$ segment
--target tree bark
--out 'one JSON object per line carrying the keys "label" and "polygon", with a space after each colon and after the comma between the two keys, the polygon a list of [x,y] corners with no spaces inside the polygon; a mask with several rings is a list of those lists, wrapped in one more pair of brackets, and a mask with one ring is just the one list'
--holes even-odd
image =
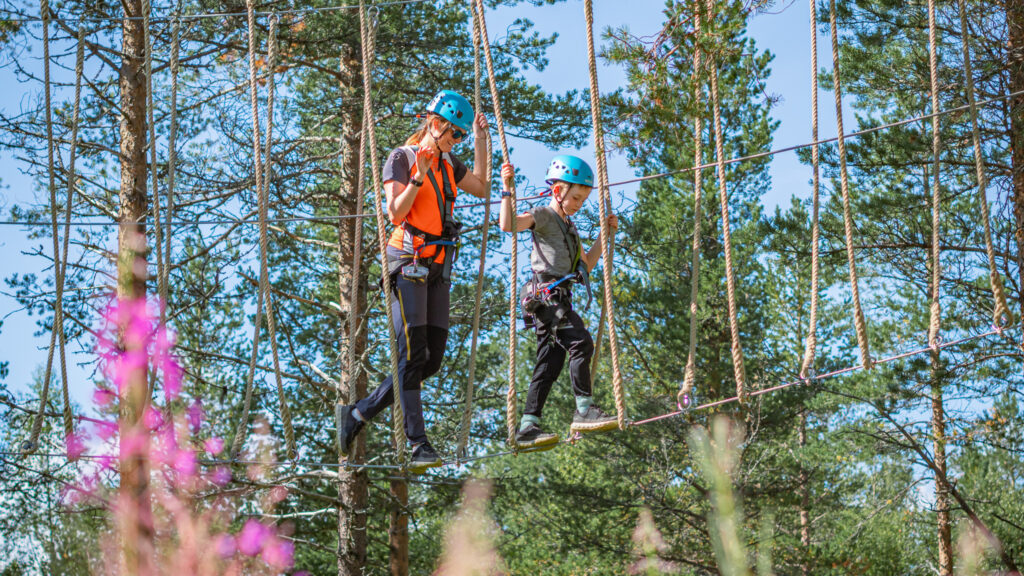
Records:
{"label": "tree bark", "polygon": [[[803,459],[801,456],[799,476],[798,476],[800,504],[799,514],[801,547],[801,575],[810,576],[811,572],[810,553],[810,525],[809,502],[810,498],[809,475],[803,463]],[[798,434],[798,444],[802,450],[807,444],[807,412],[802,412],[800,416]]]}
{"label": "tree bark", "polygon": [[[947,476],[945,418],[944,412],[942,384],[943,380],[943,370],[938,350],[933,350],[930,355],[931,359],[931,371],[933,447],[933,458],[936,469],[941,471],[941,476]],[[953,576],[953,556],[951,534],[950,501],[948,487],[937,474],[935,479],[937,528],[939,561],[939,576]]]}
{"label": "tree bark", "polygon": [[390,519],[389,539],[390,557],[390,570],[391,576],[409,576],[409,545],[408,522],[408,485],[404,479],[392,479],[390,485],[390,491],[392,498],[392,505]]}
{"label": "tree bark", "polygon": [[[367,331],[360,328],[352,340],[353,329],[365,318],[366,295],[363,266],[353,261],[357,248],[362,239],[362,220],[357,218],[338,220],[339,247],[339,304],[348,314],[344,337],[354,349],[354,356],[344,349],[338,403],[351,404],[368,393],[366,372],[358,368],[358,359],[362,357],[367,345]],[[366,561],[367,553],[367,523],[368,481],[365,471],[340,467],[339,472],[338,540],[338,576],[362,576]],[[355,107],[344,106],[341,112],[341,127],[340,136],[342,143],[339,203],[341,215],[355,214],[360,211],[358,197],[362,189],[359,180],[362,121],[361,110]],[[340,58],[341,93],[346,96],[362,83],[358,82],[360,66],[357,51],[345,47]],[[365,433],[359,436],[347,460],[353,463],[365,462]],[[354,301],[350,287],[352,278],[359,279]],[[351,366],[347,358],[355,358]]]}
{"label": "tree bark", "polygon": [[[118,246],[118,298],[122,305],[145,299],[147,278],[147,247],[145,221],[148,209],[146,147],[146,102],[147,90],[144,72],[145,47],[141,0],[124,0],[125,18],[122,23],[122,59],[119,78],[121,116],[120,121],[120,204]],[[146,458],[148,451],[148,431],[141,424],[141,417],[151,399],[146,367],[141,366],[126,374],[127,384],[120,403],[119,425],[121,441],[120,470],[120,510],[123,574],[149,575],[153,573],[153,530],[149,486],[149,469]],[[119,327],[120,345],[128,353],[143,346],[142,342],[126,339],[126,325]],[[139,443],[135,449],[126,439],[135,437]]]}
{"label": "tree bark", "polygon": [[[1010,130],[1012,189],[1012,194],[1016,227],[1015,232],[1018,254],[1018,268],[1024,268],[1024,96],[1019,95],[1010,99]],[[1012,94],[1024,90],[1024,0],[1006,0],[1006,14],[1008,33],[1008,53],[1009,89]],[[1024,318],[1024,289],[1019,294],[1021,317]]]}

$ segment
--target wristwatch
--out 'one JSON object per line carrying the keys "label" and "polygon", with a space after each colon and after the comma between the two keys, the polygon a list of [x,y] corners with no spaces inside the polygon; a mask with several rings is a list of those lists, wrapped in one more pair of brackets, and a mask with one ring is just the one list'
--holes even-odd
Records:
{"label": "wristwatch", "polygon": [[502,190],[500,194],[500,198],[512,197],[513,193],[507,190]]}
{"label": "wristwatch", "polygon": [[418,180],[411,178],[410,179],[410,183],[415,185],[419,187],[423,187],[424,181],[422,180]]}

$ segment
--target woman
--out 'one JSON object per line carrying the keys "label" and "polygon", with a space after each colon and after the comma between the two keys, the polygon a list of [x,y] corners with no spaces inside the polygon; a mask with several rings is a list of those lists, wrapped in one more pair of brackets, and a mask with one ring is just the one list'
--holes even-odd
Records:
{"label": "woman", "polygon": [[[393,318],[398,347],[397,377],[401,385],[405,432],[412,448],[411,469],[420,470],[441,465],[442,461],[428,440],[425,430],[420,390],[422,381],[438,372],[444,355],[449,328],[450,276],[461,226],[454,218],[453,210],[458,188],[478,198],[487,198],[489,192],[486,156],[487,120],[483,114],[474,115],[472,107],[466,99],[454,91],[442,90],[426,105],[426,118],[404,145],[391,153],[383,169],[388,215],[395,228],[388,243],[387,252],[393,295]],[[346,456],[364,424],[393,402],[393,381],[390,375],[371,394],[352,405],[338,405],[337,410],[339,451]],[[475,139],[474,170],[470,171],[450,150],[465,138],[472,127]]]}

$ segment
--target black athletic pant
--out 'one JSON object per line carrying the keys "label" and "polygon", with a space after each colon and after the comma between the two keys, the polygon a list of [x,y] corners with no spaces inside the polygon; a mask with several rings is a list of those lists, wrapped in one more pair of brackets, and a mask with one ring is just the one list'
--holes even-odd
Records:
{"label": "black athletic pant", "polygon": [[[445,351],[449,324],[450,281],[442,278],[442,264],[431,263],[429,274],[425,280],[407,280],[399,272],[395,286],[392,310],[398,346],[398,361],[397,374],[402,386],[402,402],[405,432],[410,443],[417,444],[427,440],[421,398],[421,381],[439,372]],[[371,394],[356,403],[355,407],[366,420],[370,420],[386,407],[391,406],[394,398],[392,378],[390,374]]]}
{"label": "black athletic pant", "polygon": [[570,308],[557,329],[553,330],[549,326],[536,325],[537,351],[536,363],[528,393],[524,414],[541,417],[544,404],[553,385],[561,373],[567,354],[569,358],[569,368],[574,396],[592,396],[591,384],[590,361],[594,352],[593,340],[579,315]]}

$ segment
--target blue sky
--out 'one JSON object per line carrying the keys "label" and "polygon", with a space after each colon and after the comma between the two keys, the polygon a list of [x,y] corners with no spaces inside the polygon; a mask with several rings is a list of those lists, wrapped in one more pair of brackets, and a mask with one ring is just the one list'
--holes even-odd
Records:
{"label": "blue sky", "polygon": [[[809,11],[807,4],[797,3],[784,6],[775,13],[751,17],[750,33],[761,50],[770,50],[775,56],[766,91],[781,98],[771,113],[782,123],[775,136],[774,149],[810,140],[810,88]],[[516,16],[532,20],[541,34],[559,33],[559,40],[549,54],[550,66],[543,72],[531,72],[527,75],[550,91],[559,92],[588,85],[582,0],[571,0],[554,6],[520,7],[487,14],[491,38],[499,37]],[[35,337],[37,318],[28,316],[11,297],[0,293],[0,317],[5,321],[0,331],[0,359],[12,361],[6,384],[14,391],[24,391],[36,371],[45,363],[48,335]],[[595,24],[600,31],[609,26],[628,26],[634,36],[648,36],[660,30],[664,3],[659,0],[595,0]],[[22,254],[40,245],[49,253],[49,240],[29,240],[26,229],[0,225],[0,275],[7,277],[15,272],[53,275],[43,260]],[[770,210],[794,196],[809,197],[809,168],[799,163],[794,152],[774,156],[771,166],[773,189],[763,200]],[[0,221],[8,218],[12,205],[30,203],[35,195],[41,194],[21,172],[21,165],[10,152],[0,154]],[[550,157],[555,153],[536,143],[512,139],[513,159],[520,171],[536,183],[541,180]],[[18,85],[9,70],[1,70],[0,81],[10,87],[0,95],[0,104],[7,114],[20,109],[25,101],[41,97],[41,85]],[[820,134],[823,139],[836,134],[831,94],[822,92]],[[623,70],[602,64],[598,67],[601,90],[610,91],[625,83]],[[72,368],[72,390],[77,402],[85,402],[91,389],[84,371]],[[612,182],[634,176],[623,157],[613,153],[609,158],[609,175]],[[827,38],[819,37],[819,62],[831,62]],[[40,50],[27,54],[22,65],[41,69]],[[625,187],[613,191],[613,196],[632,193],[636,188]],[[593,158],[593,149],[589,146],[579,151],[580,156]],[[67,98],[71,94],[56,94],[54,99]],[[847,110],[847,122],[852,128],[852,117]],[[109,228],[111,239],[117,230]]]}

